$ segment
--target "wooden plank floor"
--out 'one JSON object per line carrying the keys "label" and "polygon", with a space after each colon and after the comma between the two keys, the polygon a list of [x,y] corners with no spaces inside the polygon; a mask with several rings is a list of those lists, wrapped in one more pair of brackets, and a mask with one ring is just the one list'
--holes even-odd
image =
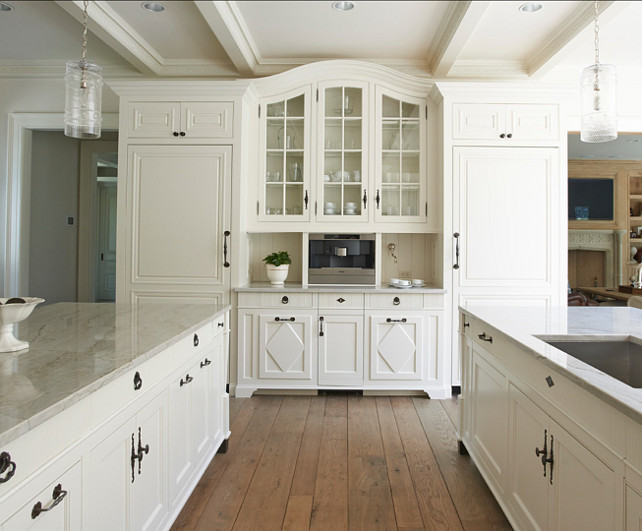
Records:
{"label": "wooden plank floor", "polygon": [[417,530],[511,530],[510,526],[470,458],[458,455],[455,428],[457,421],[457,399],[444,401],[405,397],[365,397],[354,394],[329,394],[325,396],[303,397],[257,396],[246,399],[230,399],[231,436],[227,453],[216,455],[171,530],[230,530],[239,531],[270,530],[317,531],[366,530],[404,531]]}

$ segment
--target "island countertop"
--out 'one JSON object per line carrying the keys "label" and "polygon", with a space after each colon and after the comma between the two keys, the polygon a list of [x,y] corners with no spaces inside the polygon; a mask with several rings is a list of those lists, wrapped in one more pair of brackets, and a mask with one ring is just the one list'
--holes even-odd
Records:
{"label": "island countertop", "polygon": [[505,335],[524,349],[531,352],[534,358],[567,377],[636,421],[642,424],[642,389],[633,388],[550,345],[537,337],[563,335],[590,336],[594,339],[606,339],[610,336],[630,336],[642,339],[642,310],[628,307],[601,307],[556,307],[548,308],[526,307],[487,307],[459,308],[465,314],[478,319]]}
{"label": "island countertop", "polygon": [[29,349],[11,353],[0,353],[0,445],[5,444],[33,428],[182,339],[229,310],[230,305],[194,304],[164,304],[60,303],[36,308],[26,320],[16,325],[14,335],[19,339],[29,341]]}

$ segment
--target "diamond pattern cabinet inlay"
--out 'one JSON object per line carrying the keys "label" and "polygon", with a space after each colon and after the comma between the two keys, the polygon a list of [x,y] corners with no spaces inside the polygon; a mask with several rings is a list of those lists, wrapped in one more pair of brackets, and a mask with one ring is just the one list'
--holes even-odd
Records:
{"label": "diamond pattern cabinet inlay", "polygon": [[[260,314],[259,319],[260,324],[259,339],[259,377],[273,379],[295,379],[308,380],[312,378],[312,350],[311,345],[312,317],[308,315],[294,315],[295,321],[283,320],[291,315],[281,314]],[[275,321],[275,317],[279,317],[280,321]]]}
{"label": "diamond pattern cabinet inlay", "polygon": [[370,379],[375,380],[405,379],[410,380],[421,380],[423,376],[423,337],[424,331],[423,320],[421,316],[406,317],[406,323],[395,322],[391,323],[386,322],[386,317],[372,316],[370,326],[372,347],[370,354]]}

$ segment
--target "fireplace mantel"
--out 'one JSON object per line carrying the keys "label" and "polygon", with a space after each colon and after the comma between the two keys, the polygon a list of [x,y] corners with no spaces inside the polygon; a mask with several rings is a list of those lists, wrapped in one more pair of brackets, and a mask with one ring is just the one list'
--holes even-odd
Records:
{"label": "fireplace mantel", "polygon": [[623,248],[626,230],[568,230],[568,251],[583,250],[602,252],[605,253],[605,278],[608,287],[614,287],[623,284]]}

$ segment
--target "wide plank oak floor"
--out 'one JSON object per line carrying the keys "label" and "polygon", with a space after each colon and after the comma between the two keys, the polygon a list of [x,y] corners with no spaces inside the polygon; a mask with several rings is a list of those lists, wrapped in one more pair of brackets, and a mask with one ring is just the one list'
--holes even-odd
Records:
{"label": "wide plank oak floor", "polygon": [[436,530],[463,530],[467,531],[510,530],[510,526],[470,458],[458,454],[456,441],[457,399],[445,401],[406,397],[365,397],[354,394],[330,394],[317,396],[255,396],[251,398],[230,400],[231,433],[227,454],[216,454],[171,530],[220,531],[288,530],[299,531],[383,530],[387,531]]}

